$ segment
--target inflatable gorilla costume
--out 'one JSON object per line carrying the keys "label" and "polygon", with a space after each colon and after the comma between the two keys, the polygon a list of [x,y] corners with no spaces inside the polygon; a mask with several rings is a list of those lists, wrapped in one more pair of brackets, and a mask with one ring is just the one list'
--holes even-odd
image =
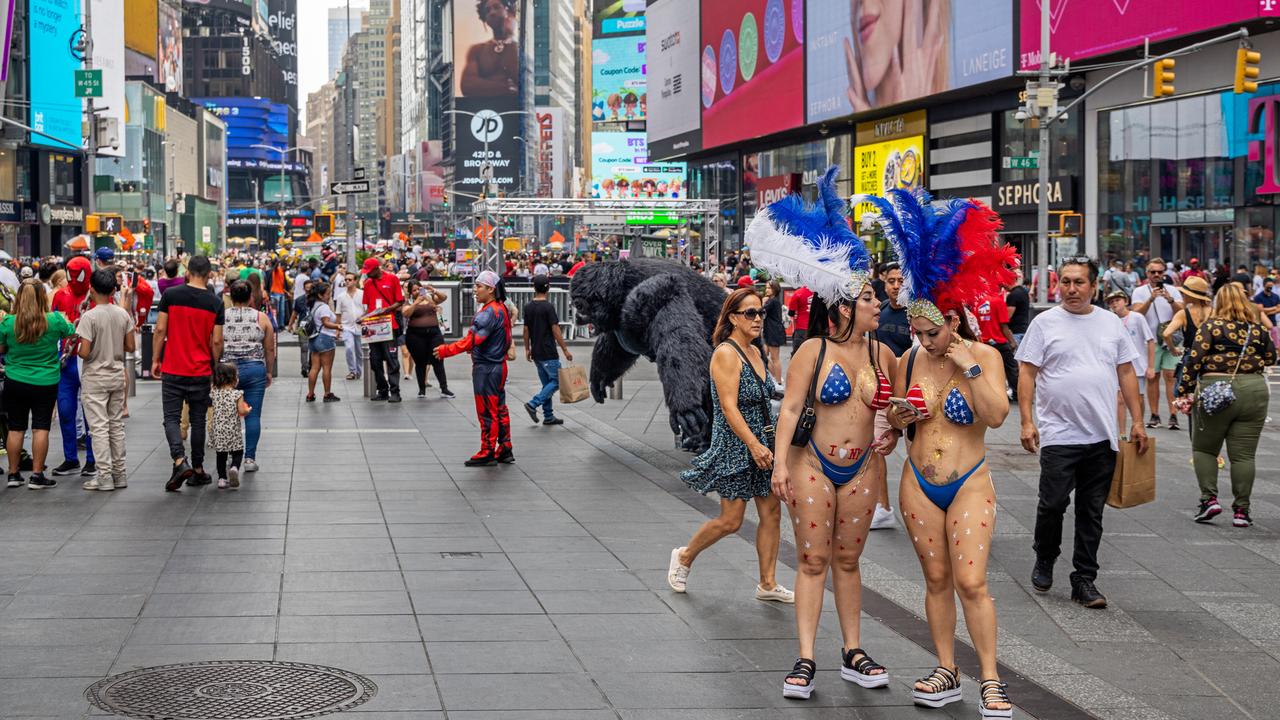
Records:
{"label": "inflatable gorilla costume", "polygon": [[574,274],[570,291],[579,324],[592,324],[598,334],[590,367],[590,388],[595,402],[604,403],[607,390],[642,356],[657,364],[672,430],[681,437],[683,449],[700,452],[709,445],[711,408],[709,363],[712,355],[711,336],[726,296],[724,290],[689,268],[673,261],[651,257],[586,264]]}

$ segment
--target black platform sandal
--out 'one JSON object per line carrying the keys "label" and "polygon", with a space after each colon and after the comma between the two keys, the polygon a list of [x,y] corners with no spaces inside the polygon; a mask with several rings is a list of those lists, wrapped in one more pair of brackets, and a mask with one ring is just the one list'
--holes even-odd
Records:
{"label": "black platform sandal", "polygon": [[[784,679],[783,693],[784,698],[803,699],[809,699],[814,689],[814,676],[816,672],[816,663],[810,658],[799,658],[795,663],[792,670]],[[790,683],[785,681],[792,679],[801,679],[805,681],[804,685]]]}
{"label": "black platform sandal", "polygon": [[[853,682],[864,688],[875,688],[887,686],[891,680],[887,671],[882,665],[877,663],[860,647],[842,651],[842,661],[841,676],[844,680]],[[875,673],[876,669],[881,672]]]}
{"label": "black platform sandal", "polygon": [[[1008,719],[1012,718],[1012,704],[1007,693],[1007,684],[995,679],[988,679],[980,682],[981,693],[980,712],[982,718],[991,718]],[[1009,708],[999,709],[990,706],[1003,703]]]}
{"label": "black platform sandal", "polygon": [[939,666],[930,675],[920,679],[917,683],[924,685],[930,689],[922,690],[913,686],[912,695],[915,704],[933,708],[939,708],[962,699],[958,673],[958,669],[952,670]]}

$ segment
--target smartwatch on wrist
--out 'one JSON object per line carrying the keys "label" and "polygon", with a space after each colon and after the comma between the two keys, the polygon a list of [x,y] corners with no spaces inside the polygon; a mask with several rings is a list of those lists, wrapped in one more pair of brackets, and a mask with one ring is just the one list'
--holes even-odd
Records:
{"label": "smartwatch on wrist", "polygon": [[969,379],[973,379],[979,377],[982,373],[981,365],[976,363],[972,366],[963,372],[963,376]]}

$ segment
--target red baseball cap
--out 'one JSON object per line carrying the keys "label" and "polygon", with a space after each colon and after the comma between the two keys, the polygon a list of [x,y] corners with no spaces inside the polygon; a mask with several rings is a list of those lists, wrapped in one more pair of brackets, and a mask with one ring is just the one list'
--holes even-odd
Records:
{"label": "red baseball cap", "polygon": [[362,266],[363,272],[367,274],[373,270],[379,268],[381,265],[380,261],[374,257],[369,257],[364,262]]}
{"label": "red baseball cap", "polygon": [[750,276],[744,275],[736,283],[739,288],[749,288],[754,287],[754,282]]}

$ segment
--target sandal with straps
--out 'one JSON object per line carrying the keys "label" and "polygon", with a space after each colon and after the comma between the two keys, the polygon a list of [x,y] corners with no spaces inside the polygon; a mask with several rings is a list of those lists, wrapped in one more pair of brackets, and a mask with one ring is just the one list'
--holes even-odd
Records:
{"label": "sandal with straps", "polygon": [[[816,663],[810,658],[799,658],[795,663],[792,670],[784,679],[783,692],[784,698],[803,699],[808,700],[814,691],[814,676],[816,672]],[[790,683],[785,681],[791,679],[801,679],[805,681],[804,685]]]}
{"label": "sandal with straps", "polygon": [[[1007,684],[995,679],[987,679],[980,682],[981,695],[980,712],[982,718],[996,718],[1005,719],[1012,718],[1012,704],[1007,693]],[[999,709],[991,706],[1000,703],[1007,704],[1009,708]]]}
{"label": "sandal with straps", "polygon": [[[861,647],[842,651],[842,660],[841,677],[845,680],[855,683],[864,688],[875,688],[887,686],[891,680],[887,671],[882,665],[876,663]],[[876,669],[881,672],[873,673]]]}
{"label": "sandal with straps", "polygon": [[912,695],[915,704],[933,708],[939,708],[962,699],[961,690],[958,674],[958,669],[952,670],[939,666],[929,675],[917,681],[917,683],[927,686],[930,690],[922,690],[913,686]]}

